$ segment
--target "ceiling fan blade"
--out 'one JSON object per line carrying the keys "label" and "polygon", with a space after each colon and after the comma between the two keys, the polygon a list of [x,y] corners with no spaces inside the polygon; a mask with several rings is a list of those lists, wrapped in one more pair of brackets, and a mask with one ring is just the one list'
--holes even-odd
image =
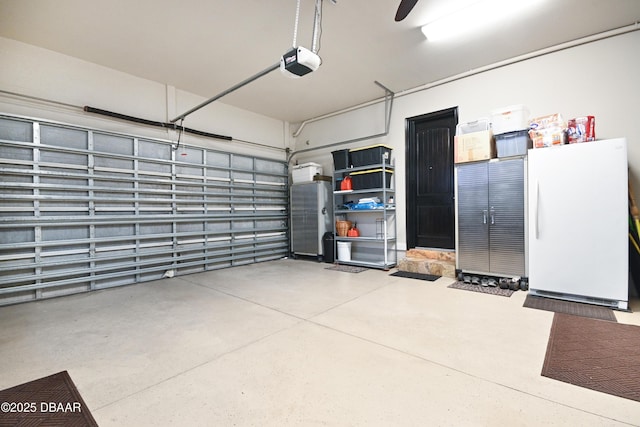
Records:
{"label": "ceiling fan blade", "polygon": [[397,12],[395,16],[395,20],[396,22],[401,21],[406,18],[408,14],[409,14],[416,4],[418,0],[401,0],[401,2],[398,8]]}

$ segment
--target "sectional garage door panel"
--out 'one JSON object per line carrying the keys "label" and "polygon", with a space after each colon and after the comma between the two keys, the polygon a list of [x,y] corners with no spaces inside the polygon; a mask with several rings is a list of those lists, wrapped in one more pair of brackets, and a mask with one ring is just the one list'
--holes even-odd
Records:
{"label": "sectional garage door panel", "polygon": [[0,171],[2,182],[0,198],[0,305],[32,300],[123,285],[213,269],[282,258],[288,254],[287,222],[288,188],[286,162],[186,146],[174,150],[168,142],[111,133],[8,116],[0,116]]}

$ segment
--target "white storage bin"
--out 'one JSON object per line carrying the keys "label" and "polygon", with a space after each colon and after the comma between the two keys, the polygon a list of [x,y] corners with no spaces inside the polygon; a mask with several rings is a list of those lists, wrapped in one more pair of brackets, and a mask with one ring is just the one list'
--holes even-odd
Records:
{"label": "white storage bin", "polygon": [[456,127],[456,135],[462,135],[482,131],[486,131],[490,129],[490,122],[488,118],[481,118],[476,120],[464,123],[459,123]]}
{"label": "white storage bin", "polygon": [[521,130],[528,129],[530,111],[525,105],[519,104],[497,109],[491,111],[491,124],[494,135]]}
{"label": "white storage bin", "polygon": [[351,248],[352,242],[337,242],[337,248],[338,260],[340,261],[344,261],[346,262],[351,261]]}
{"label": "white storage bin", "polygon": [[305,163],[303,164],[297,165],[292,168],[292,179],[293,183],[309,182],[313,181],[313,177],[318,174],[322,176],[323,170],[322,166],[316,163]]}

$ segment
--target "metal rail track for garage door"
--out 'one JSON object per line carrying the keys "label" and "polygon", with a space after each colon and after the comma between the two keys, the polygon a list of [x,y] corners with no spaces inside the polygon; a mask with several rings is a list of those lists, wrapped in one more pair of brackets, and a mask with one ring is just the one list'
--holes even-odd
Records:
{"label": "metal rail track for garage door", "polygon": [[288,254],[287,222],[288,214],[288,173],[286,162],[187,146],[175,151],[168,141],[155,140],[0,114],[0,305],[9,304],[159,279],[165,277],[282,258]]}

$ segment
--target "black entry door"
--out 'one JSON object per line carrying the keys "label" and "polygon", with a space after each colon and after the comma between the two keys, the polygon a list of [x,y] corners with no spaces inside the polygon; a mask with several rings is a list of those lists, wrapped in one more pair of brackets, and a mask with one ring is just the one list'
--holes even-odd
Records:
{"label": "black entry door", "polygon": [[455,233],[453,141],[458,120],[457,115],[457,107],[407,119],[406,126],[406,180],[407,202],[407,249],[418,247],[449,249],[455,249]]}

